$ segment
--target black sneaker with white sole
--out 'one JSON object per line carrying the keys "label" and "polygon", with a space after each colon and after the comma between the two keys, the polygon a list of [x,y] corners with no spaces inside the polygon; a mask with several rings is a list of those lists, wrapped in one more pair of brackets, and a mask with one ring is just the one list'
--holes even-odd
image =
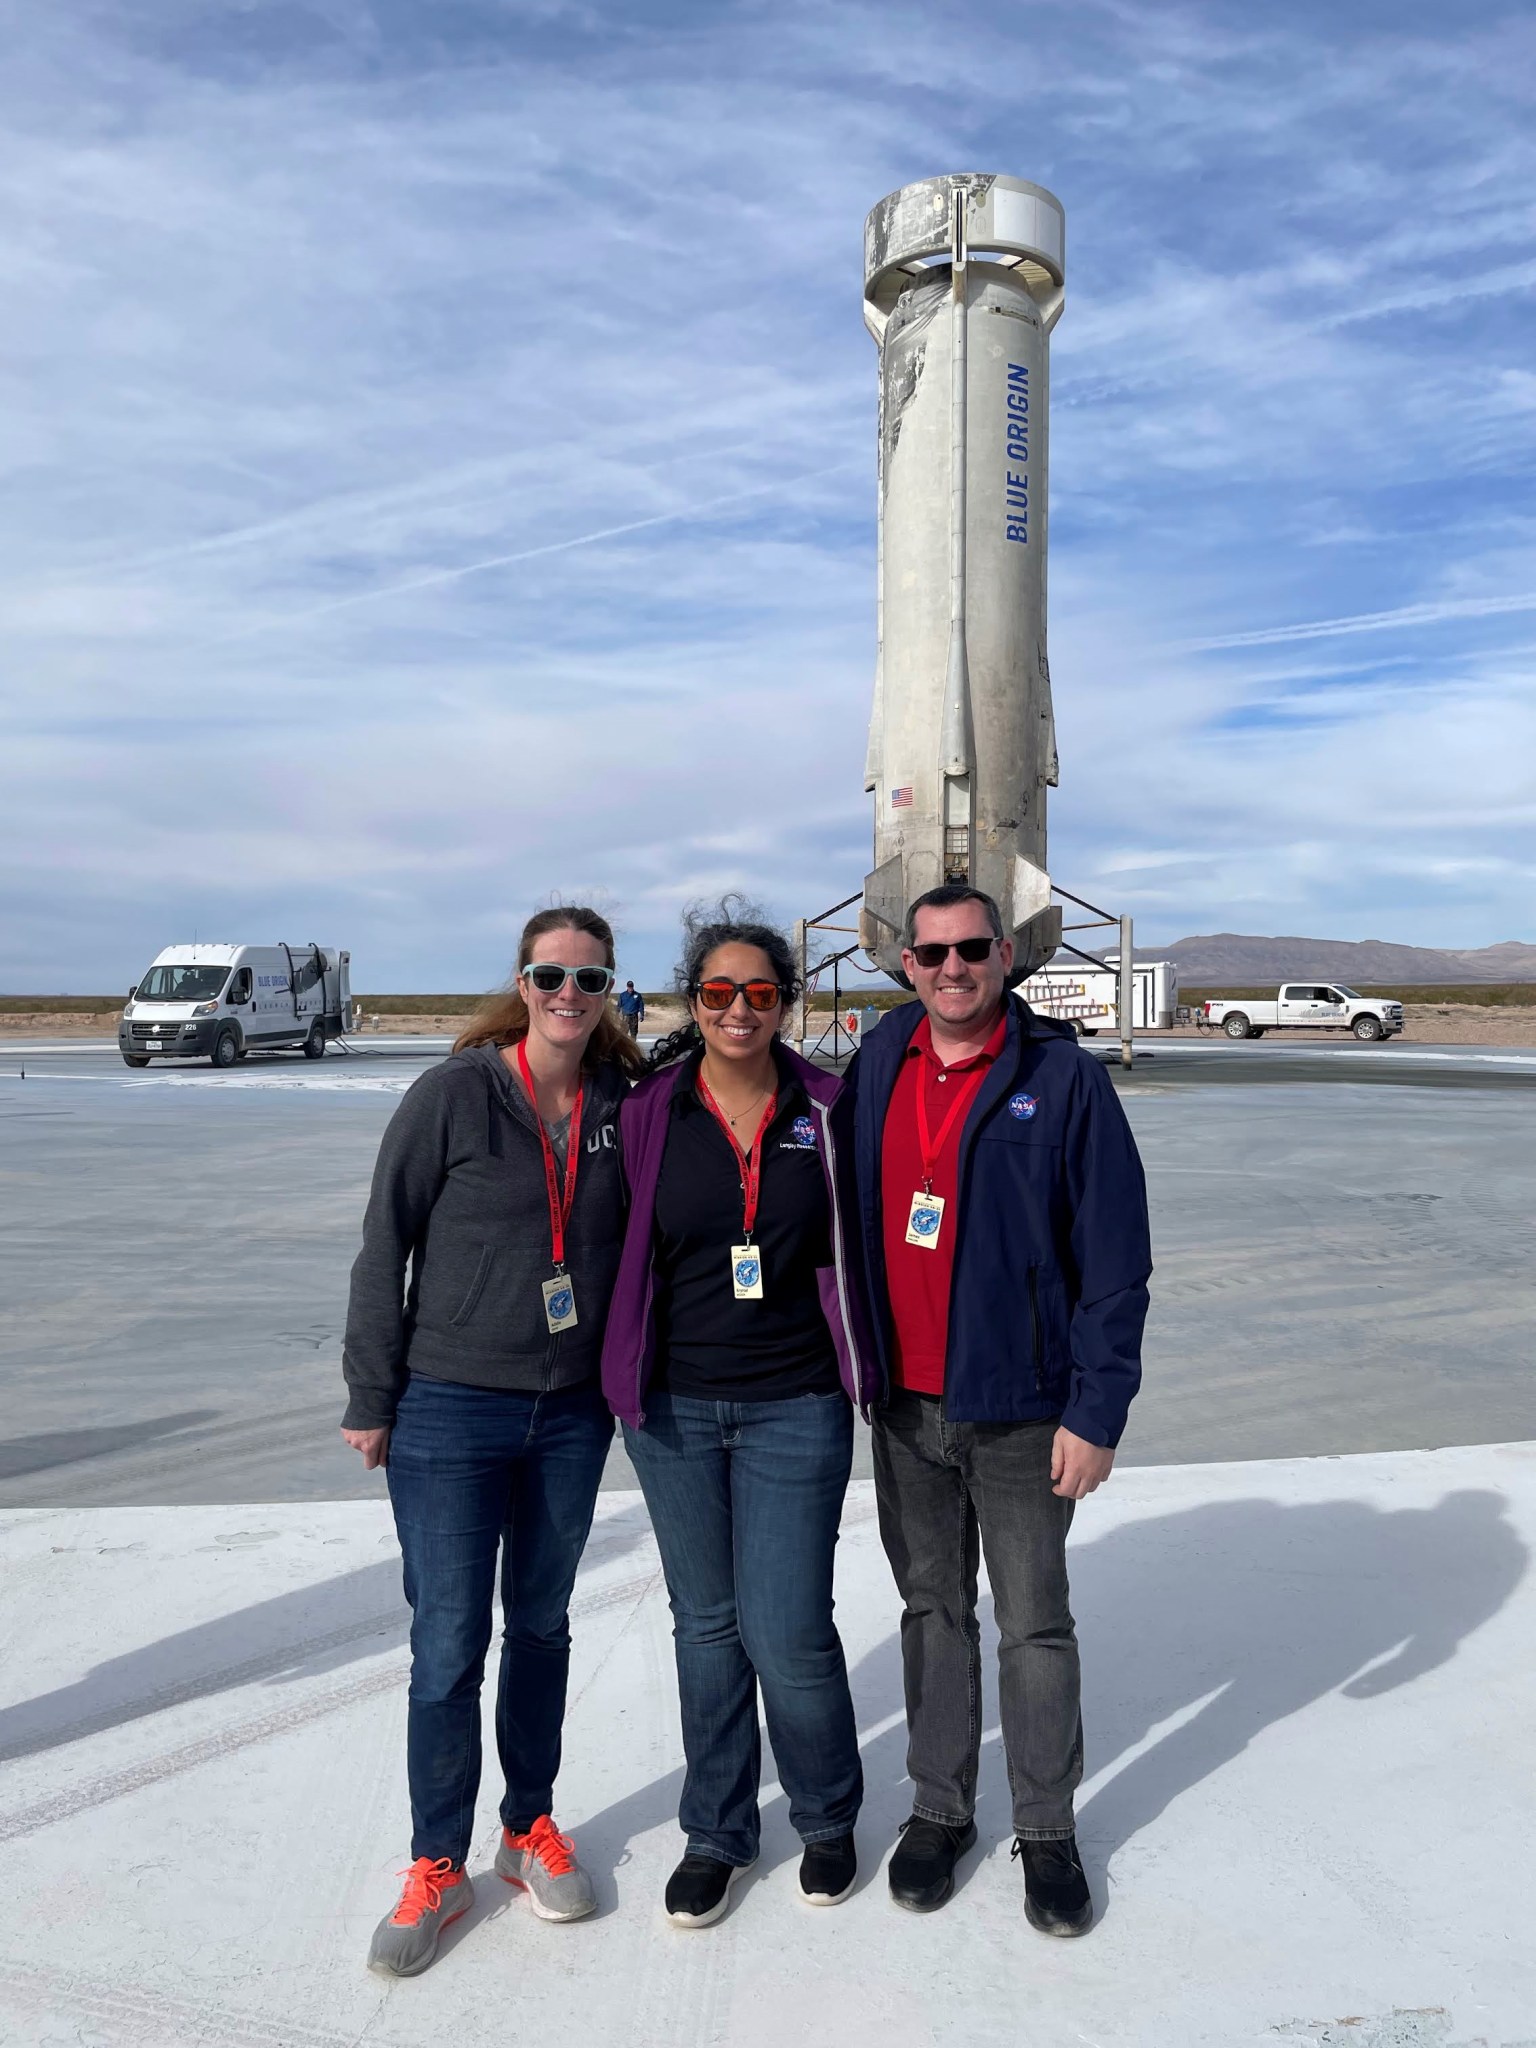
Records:
{"label": "black sneaker with white sole", "polygon": [[801,1896],[807,1904],[819,1907],[837,1905],[848,1897],[858,1877],[854,1837],[850,1834],[809,1844],[805,1848],[800,1867],[799,1882]]}
{"label": "black sneaker with white sole", "polygon": [[1023,1861],[1025,1881],[1025,1912],[1028,1923],[1039,1932],[1069,1939],[1087,1931],[1094,1914],[1090,1892],[1073,1837],[1054,1840],[1016,1839],[1010,1855]]}
{"label": "black sneaker with white sole", "polygon": [[719,1921],[728,1910],[730,1891],[736,1880],[753,1865],[734,1866],[704,1855],[688,1852],[669,1878],[665,1893],[665,1911],[670,1924],[685,1928],[701,1928]]}

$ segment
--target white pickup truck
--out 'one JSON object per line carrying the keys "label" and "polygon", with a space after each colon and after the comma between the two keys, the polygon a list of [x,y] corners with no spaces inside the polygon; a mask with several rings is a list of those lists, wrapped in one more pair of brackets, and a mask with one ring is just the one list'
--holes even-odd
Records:
{"label": "white pickup truck", "polygon": [[1400,1002],[1365,996],[1343,984],[1289,983],[1280,985],[1277,1001],[1206,1001],[1202,1008],[1205,1023],[1220,1028],[1230,1039],[1260,1038],[1266,1030],[1280,1028],[1333,1029],[1350,1031],[1359,1041],[1371,1042],[1403,1032],[1404,1011]]}

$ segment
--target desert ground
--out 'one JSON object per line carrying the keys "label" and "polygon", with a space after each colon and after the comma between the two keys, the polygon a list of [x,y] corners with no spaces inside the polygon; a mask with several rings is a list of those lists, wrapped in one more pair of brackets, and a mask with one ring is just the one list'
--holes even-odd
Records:
{"label": "desert ground", "polygon": [[[1414,1003],[1405,1005],[1405,1039],[1420,1043],[1536,1047],[1536,1004],[1495,1005]],[[116,1038],[118,1013],[0,1013],[0,1045],[9,1040]],[[377,1033],[381,1036],[453,1036],[465,1026],[464,1013],[381,1015]],[[644,1028],[647,1036],[669,1031],[683,1022],[682,1005],[669,1001],[650,1002]],[[1285,1041],[1339,1042],[1345,1034],[1333,1031],[1285,1031]],[[374,1035],[374,1028],[364,999],[358,1038]],[[844,1009],[857,1006],[864,999],[861,991],[844,996]],[[1181,1026],[1172,1036],[1218,1036]],[[821,1019],[816,1029],[826,1028],[827,1012],[811,1013]]]}

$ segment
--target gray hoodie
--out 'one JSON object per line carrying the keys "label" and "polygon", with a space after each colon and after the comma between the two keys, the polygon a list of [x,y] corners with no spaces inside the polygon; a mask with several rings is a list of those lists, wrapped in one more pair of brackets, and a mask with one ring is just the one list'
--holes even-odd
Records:
{"label": "gray hoodie", "polygon": [[597,1382],[604,1322],[621,1250],[624,1207],[616,1116],[629,1084],[616,1064],[586,1071],[578,1173],[564,1261],[575,1286],[578,1327],[555,1335],[547,1329],[540,1284],[553,1274],[548,1197],[535,1113],[494,1047],[477,1047],[452,1056],[423,1074],[409,1089],[387,1127],[375,1169],[359,1254],[353,1266],[342,1364],[350,1395],[342,1427],[362,1429],[389,1426],[410,1374],[485,1388],[542,1393]]}

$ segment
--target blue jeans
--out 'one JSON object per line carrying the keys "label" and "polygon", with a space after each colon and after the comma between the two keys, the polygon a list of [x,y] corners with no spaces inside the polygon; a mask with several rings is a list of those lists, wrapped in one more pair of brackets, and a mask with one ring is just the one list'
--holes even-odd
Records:
{"label": "blue jeans", "polygon": [[760,1761],[758,1685],[791,1822],[806,1843],[851,1833],[862,1799],[862,1769],[843,1651],[833,1618],[833,1557],[852,1454],[852,1407],[840,1393],[741,1403],[711,1401],[659,1393],[648,1397],[645,1429],[625,1429],[625,1442],[644,1491],[663,1561],[673,1616],[686,1772],[679,1817],[690,1850],[736,1866],[750,1863],[758,1854]]}
{"label": "blue jeans", "polygon": [[551,1808],[560,1755],[569,1661],[568,1605],[613,1431],[612,1417],[595,1387],[542,1394],[496,1391],[413,1376],[401,1400],[389,1445],[387,1475],[404,1567],[404,1591],[412,1612],[407,1757],[413,1831],[411,1855],[464,1863],[470,1849],[481,1769],[480,1695],[491,1629],[499,1547],[503,1624],[495,1730],[505,1783],[502,1823],[520,1833]]}

